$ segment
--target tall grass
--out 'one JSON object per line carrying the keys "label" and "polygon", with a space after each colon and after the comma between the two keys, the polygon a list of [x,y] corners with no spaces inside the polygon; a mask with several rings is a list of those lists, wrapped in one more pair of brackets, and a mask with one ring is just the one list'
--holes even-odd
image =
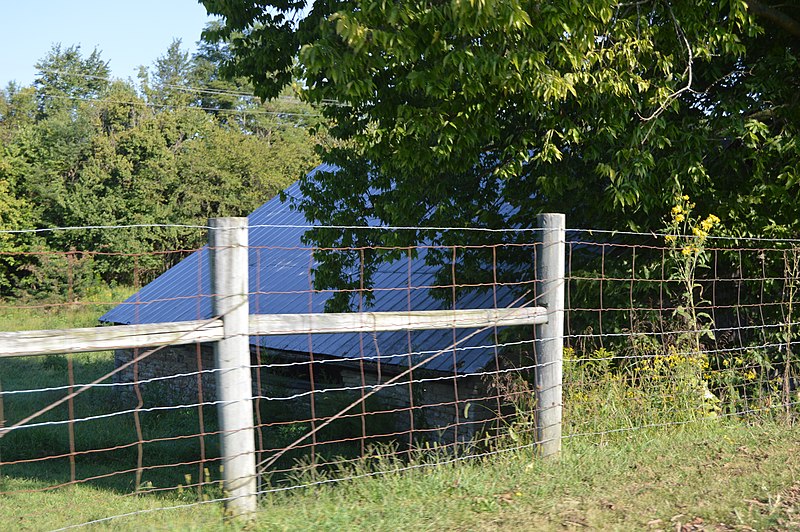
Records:
{"label": "tall grass", "polygon": [[[678,427],[662,427],[596,437],[566,439],[561,460],[539,461],[532,450],[515,451],[446,465],[391,472],[398,463],[391,460],[353,467],[349,473],[369,473],[378,468],[388,473],[263,496],[255,522],[247,527],[251,530],[568,530],[581,528],[603,530],[681,529],[690,523],[707,525],[711,529],[793,530],[800,526],[795,513],[800,456],[797,452],[798,428],[766,421],[756,426],[719,418]],[[198,500],[196,494],[156,493],[131,497],[109,489],[81,485],[46,493],[23,493],[0,497],[0,521],[20,529],[43,530],[134,512],[131,516],[100,523],[89,530],[207,530],[238,529],[237,523],[224,524],[222,508],[217,504],[156,511]],[[9,488],[31,487],[30,480],[3,474]]]}
{"label": "tall grass", "polygon": [[0,300],[0,331],[12,331],[57,329],[98,326],[98,317],[126,299],[135,291],[132,287],[120,286],[111,287],[102,285],[92,291],[92,297],[82,301],[70,303],[43,303],[36,300]]}

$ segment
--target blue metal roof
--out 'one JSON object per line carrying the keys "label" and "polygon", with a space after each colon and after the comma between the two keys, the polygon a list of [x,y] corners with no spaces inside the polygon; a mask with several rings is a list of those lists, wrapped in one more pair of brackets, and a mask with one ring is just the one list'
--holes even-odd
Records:
{"label": "blue metal roof", "polygon": [[[249,249],[250,314],[260,314],[321,312],[332,293],[311,291],[313,260],[311,249],[300,241],[305,230],[301,227],[255,227],[268,225],[303,226],[308,224],[303,215],[276,196],[249,215]],[[189,256],[100,318],[104,322],[123,324],[151,323],[206,319],[212,317],[208,251],[205,247]],[[372,334],[324,334],[251,337],[251,343],[270,349],[307,353],[352,359],[380,357],[381,364],[404,366],[409,364],[408,352],[425,352],[411,357],[414,364],[440,350],[448,348],[453,342],[475,332],[467,328],[408,332],[403,331]],[[418,257],[411,261],[409,279],[409,260],[382,264],[374,276],[375,299],[372,305],[364,310],[378,311],[430,310],[452,308],[452,302],[434,298],[428,289],[412,289],[434,284],[435,269],[425,263],[425,250],[421,249]],[[494,332],[488,329],[460,343],[455,358],[451,349],[425,364],[422,368],[443,372],[465,374],[479,371],[495,361]],[[473,292],[464,293],[456,303],[458,308],[495,308],[493,292]],[[514,300],[511,290],[502,286],[497,288],[497,308],[507,307]],[[284,191],[290,197],[300,197],[299,183],[295,183]],[[337,170],[329,165],[320,165],[312,173]],[[487,282],[491,282],[492,272],[487,270]]]}

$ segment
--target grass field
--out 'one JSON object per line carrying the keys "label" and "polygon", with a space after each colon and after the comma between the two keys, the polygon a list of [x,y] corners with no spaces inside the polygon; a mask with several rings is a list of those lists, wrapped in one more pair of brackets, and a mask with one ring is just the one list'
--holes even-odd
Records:
{"label": "grass field", "polygon": [[[580,439],[567,440],[561,460],[544,462],[532,458],[530,452],[517,452],[474,461],[360,479],[268,496],[262,503],[253,530],[332,530],[355,529],[388,530],[555,530],[565,529],[762,530],[800,530],[800,477],[800,429],[770,423],[753,425],[729,421],[714,421],[674,428],[648,429],[612,436],[603,441]],[[178,494],[134,496],[88,486],[74,486],[53,492],[20,494],[0,498],[0,521],[17,529],[46,530],[114,515],[188,503],[188,499]],[[153,529],[214,530],[237,527],[223,524],[221,507],[217,503],[145,513],[94,525],[96,529],[133,530]],[[33,487],[31,480],[3,477],[7,487]]]}
{"label": "grass field", "polygon": [[[201,444],[207,457],[213,458],[218,455],[218,443],[215,437],[191,437],[202,432],[197,408],[137,413],[142,439],[152,442],[136,445],[139,440],[133,413],[116,414],[120,411],[129,410],[135,405],[121,404],[114,388],[92,388],[77,396],[73,403],[74,418],[96,418],[74,424],[75,450],[79,452],[103,449],[109,450],[76,456],[74,464],[77,479],[98,477],[88,484],[123,494],[136,490],[136,472],[114,473],[136,469],[140,449],[144,468],[151,467],[139,480],[146,485],[155,487],[174,486],[186,482],[187,475],[191,475],[196,483],[204,471],[195,463],[201,455]],[[0,358],[0,381],[4,392],[2,408],[7,427],[66,395],[67,391],[63,388],[69,384],[68,357],[64,355]],[[39,309],[3,309],[0,313],[0,330],[19,330],[96,326],[97,318],[110,306],[102,305],[82,305]],[[67,424],[53,424],[13,431],[0,440],[0,455],[5,463],[67,454],[71,452]],[[0,478],[0,491],[17,490],[8,478],[26,478],[31,487],[46,487],[71,481],[71,463],[66,457],[41,461],[5,465]],[[105,351],[70,355],[74,384],[90,383],[114,368],[113,352]],[[40,424],[69,419],[69,405],[65,403],[35,418],[32,423]],[[205,406],[203,411],[209,422],[207,432],[215,429],[215,408]],[[61,389],[27,393],[12,392],[61,387]],[[161,406],[155,402],[147,402],[142,407]],[[184,438],[168,441],[158,441],[179,436]],[[185,466],[171,466],[179,463],[193,463]]]}
{"label": "grass field", "polygon": [[[540,461],[527,449],[442,466],[426,467],[270,494],[262,500],[257,520],[247,528],[258,530],[537,530],[588,529],[735,530],[800,530],[800,429],[784,421],[762,418],[715,418],[686,424],[565,439],[563,455],[560,460]],[[200,495],[193,489],[133,495],[134,473],[127,473],[47,491],[35,491],[70,479],[69,461],[62,459],[39,463],[4,466],[0,475],[0,517],[1,529],[48,530],[129,513],[136,514],[91,525],[89,529],[140,530],[213,530],[238,528],[236,524],[224,524],[222,507],[219,503],[195,504],[204,497],[220,496],[218,486],[207,486]],[[0,377],[4,391],[66,384],[65,357],[29,357],[0,360]],[[0,439],[0,458],[5,462],[28,456],[46,456],[70,451],[65,425],[18,431]],[[82,307],[51,311],[6,309],[0,313],[1,330],[91,326],[102,309]],[[106,447],[114,443],[136,441],[131,414],[75,424],[78,450]],[[140,414],[146,438],[198,432],[197,410]],[[136,460],[136,446],[87,456],[75,462],[79,479],[124,470]],[[144,445],[144,465],[171,464],[195,460],[199,452],[199,438]],[[114,366],[110,352],[72,356],[76,382],[87,382]],[[55,392],[35,396],[9,395],[3,399],[6,422],[14,422],[59,395]],[[196,465],[150,470],[142,479],[146,486],[175,486],[201,474]],[[84,414],[105,412],[112,402],[106,391],[98,390],[76,402],[75,408]],[[345,475],[364,475],[410,465],[387,460],[341,472]],[[216,439],[208,436],[204,442],[209,459],[217,455]],[[58,409],[40,419],[63,419],[65,409]],[[209,409],[206,422],[213,426],[213,409]],[[158,508],[187,505],[183,508],[162,510]]]}

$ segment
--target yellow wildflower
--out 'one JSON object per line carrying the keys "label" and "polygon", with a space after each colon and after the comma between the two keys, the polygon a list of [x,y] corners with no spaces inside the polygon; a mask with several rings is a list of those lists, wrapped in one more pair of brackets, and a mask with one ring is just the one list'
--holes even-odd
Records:
{"label": "yellow wildflower", "polygon": [[692,246],[685,246],[681,251],[684,256],[688,256],[688,255],[692,254],[693,251]]}
{"label": "yellow wildflower", "polygon": [[665,241],[670,243],[675,241],[676,240],[676,236],[672,235],[665,235]]}
{"label": "yellow wildflower", "polygon": [[685,218],[683,214],[678,214],[674,216],[674,221],[678,223],[683,222]]}
{"label": "yellow wildflower", "polygon": [[672,208],[672,214],[675,215],[679,214],[683,212],[683,210],[682,206],[678,205],[677,205]]}
{"label": "yellow wildflower", "polygon": [[682,200],[687,201],[689,200],[689,196],[687,195],[683,195],[681,198]]}
{"label": "yellow wildflower", "polygon": [[697,227],[692,227],[692,231],[694,235],[701,238],[704,238],[708,235],[707,230],[703,230]]}
{"label": "yellow wildflower", "polygon": [[756,378],[756,374],[754,370],[751,369],[746,373],[745,378],[748,380],[753,380]]}
{"label": "yellow wildflower", "polygon": [[706,219],[702,221],[700,225],[704,231],[708,231],[715,225],[721,221],[716,215],[710,214]]}

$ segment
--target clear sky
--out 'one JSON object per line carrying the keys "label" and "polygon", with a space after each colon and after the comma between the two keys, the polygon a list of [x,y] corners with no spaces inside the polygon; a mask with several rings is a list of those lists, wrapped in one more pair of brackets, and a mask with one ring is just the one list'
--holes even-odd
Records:
{"label": "clear sky", "polygon": [[2,27],[0,31],[0,89],[13,80],[22,85],[33,83],[36,73],[34,64],[47,54],[53,44],[60,43],[64,46],[79,45],[85,57],[96,48],[101,51],[102,60],[107,61],[114,77],[135,79],[138,65],[150,66],[159,56],[163,55],[174,38],[181,38],[183,49],[193,52],[203,27],[209,19],[203,6],[196,0],[7,0],[2,2]]}

